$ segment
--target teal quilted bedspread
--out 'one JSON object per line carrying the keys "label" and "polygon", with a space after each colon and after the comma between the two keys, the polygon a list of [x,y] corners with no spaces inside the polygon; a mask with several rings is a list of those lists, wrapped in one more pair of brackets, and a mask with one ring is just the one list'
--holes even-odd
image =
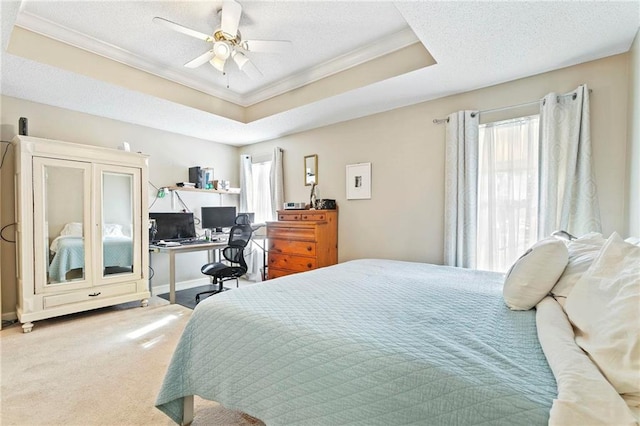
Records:
{"label": "teal quilted bedspread", "polygon": [[488,424],[521,425],[547,424],[551,405],[557,393],[555,380],[538,341],[535,322],[535,311],[510,311],[503,303],[501,292],[503,277],[499,274],[418,263],[369,259],[348,262],[326,268],[274,280],[210,297],[196,307],[172,359],[156,402],[157,407],[178,423],[182,419],[183,396],[197,395],[259,418],[268,425],[465,425]]}

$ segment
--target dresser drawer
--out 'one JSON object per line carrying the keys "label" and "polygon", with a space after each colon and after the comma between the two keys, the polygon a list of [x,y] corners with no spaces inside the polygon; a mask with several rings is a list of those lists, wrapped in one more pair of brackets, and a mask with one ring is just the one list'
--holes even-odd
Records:
{"label": "dresser drawer", "polygon": [[299,212],[279,212],[278,215],[278,220],[281,221],[299,221],[301,218],[301,213]]}
{"label": "dresser drawer", "polygon": [[269,239],[268,252],[278,254],[288,254],[303,255],[315,257],[316,255],[316,242],[292,241],[277,239]]}
{"label": "dresser drawer", "polygon": [[278,211],[278,221],[326,221],[330,215],[335,214],[334,211],[320,210],[302,210],[298,211]]}
{"label": "dresser drawer", "polygon": [[293,271],[306,271],[314,269],[318,266],[315,258],[280,254],[269,253],[269,258],[268,263],[269,271],[272,271],[272,268],[281,269],[285,269]]}
{"label": "dresser drawer", "polygon": [[66,293],[57,295],[45,296],[43,298],[43,304],[45,309],[67,304],[82,302],[90,300],[94,300],[135,293],[138,285],[134,282],[132,283],[128,283],[109,286],[103,286],[73,291]]}
{"label": "dresser drawer", "polygon": [[316,241],[315,227],[282,227],[278,226],[276,227],[268,227],[267,231],[267,235],[268,239],[282,239],[286,240],[309,241]]}
{"label": "dresser drawer", "polygon": [[280,269],[269,268],[268,273],[268,279],[272,279],[297,273],[296,271],[291,271]]}
{"label": "dresser drawer", "polygon": [[327,218],[327,214],[323,212],[306,212],[301,214],[301,219],[299,220],[306,221],[325,221]]}

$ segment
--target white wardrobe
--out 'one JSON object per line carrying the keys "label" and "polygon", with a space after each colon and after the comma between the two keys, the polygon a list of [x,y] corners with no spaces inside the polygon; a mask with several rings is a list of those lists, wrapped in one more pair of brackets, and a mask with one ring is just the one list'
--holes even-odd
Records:
{"label": "white wardrobe", "polygon": [[33,329],[33,321],[138,300],[146,307],[150,294],[148,288],[148,258],[147,195],[144,189],[148,180],[148,157],[141,154],[94,146],[23,136],[16,136],[13,141],[16,151],[16,236],[18,296],[17,314],[25,333]]}

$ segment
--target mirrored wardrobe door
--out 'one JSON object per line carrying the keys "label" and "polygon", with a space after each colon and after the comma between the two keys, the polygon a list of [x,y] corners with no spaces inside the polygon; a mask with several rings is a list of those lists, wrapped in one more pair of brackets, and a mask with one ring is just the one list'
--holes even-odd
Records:
{"label": "mirrored wardrobe door", "polygon": [[90,202],[91,166],[87,163],[39,157],[33,159],[34,175],[34,246],[36,278],[36,289],[45,290],[49,287],[68,286],[72,288],[88,285],[87,280],[91,275],[91,264],[84,259],[91,259],[91,206]]}
{"label": "mirrored wardrobe door", "polygon": [[138,201],[139,194],[134,190],[139,187],[140,176],[138,169],[99,165],[99,169],[101,185],[101,206],[99,216],[101,243],[101,275],[102,279],[127,274],[140,274],[135,265],[139,265],[140,247]]}

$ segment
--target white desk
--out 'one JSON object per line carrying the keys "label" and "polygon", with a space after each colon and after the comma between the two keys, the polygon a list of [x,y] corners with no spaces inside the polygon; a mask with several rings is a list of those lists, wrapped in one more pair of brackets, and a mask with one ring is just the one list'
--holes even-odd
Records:
{"label": "white desk", "polygon": [[214,256],[214,251],[221,249],[227,246],[226,240],[224,241],[204,242],[196,244],[189,244],[174,246],[162,246],[150,245],[148,250],[152,253],[162,253],[169,254],[169,279],[170,289],[169,300],[171,304],[175,304],[175,290],[176,286],[175,271],[175,254],[202,251],[208,251],[209,262],[215,261]]}

